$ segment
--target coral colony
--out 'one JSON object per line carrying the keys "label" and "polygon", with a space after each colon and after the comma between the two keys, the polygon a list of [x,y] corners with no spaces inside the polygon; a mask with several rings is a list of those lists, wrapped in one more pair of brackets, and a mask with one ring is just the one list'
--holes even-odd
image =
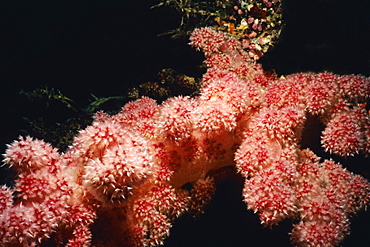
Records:
{"label": "coral colony", "polygon": [[237,169],[245,178],[243,195],[247,208],[258,213],[261,223],[266,226],[274,225],[287,218],[296,220],[291,233],[292,244],[303,246],[336,246],[349,232],[350,218],[358,211],[366,208],[370,200],[370,185],[363,177],[351,173],[332,160],[322,160],[309,149],[301,149],[302,130],[308,116],[318,116],[326,127],[322,134],[322,146],[328,151],[343,156],[370,153],[370,122],[368,113],[361,104],[370,96],[370,79],[355,75],[340,76],[327,72],[317,74],[311,73],[300,73],[278,78],[274,73],[267,73],[243,50],[240,42],[228,34],[209,28],[201,28],[194,31],[191,37],[191,45],[205,53],[208,70],[204,76],[200,95],[196,97],[172,97],[159,105],[152,99],[145,97],[126,104],[120,113],[110,116],[102,112],[98,112],[92,125],[81,131],[75,138],[72,146],[65,153],[60,153],[45,141],[22,137],[8,146],[4,161],[15,169],[18,175],[14,188],[2,187],[0,199],[0,234],[3,246],[33,246],[62,243],[71,246],[153,246],[162,244],[170,232],[172,222],[185,213],[200,214],[215,192],[214,180],[211,174],[217,174],[223,167],[235,165]]}
{"label": "coral colony", "polygon": [[266,72],[243,47],[242,42],[230,34],[208,27],[195,30],[190,38],[192,46],[204,52],[208,69],[204,76],[200,95],[195,97],[180,96],[167,99],[161,104],[150,98],[144,97],[126,104],[118,114],[111,116],[103,112],[96,113],[92,125],[80,131],[67,151],[61,153],[46,142],[28,137],[21,137],[7,148],[4,161],[17,172],[15,187],[0,187],[0,237],[2,246],[45,246],[55,245],[78,246],[154,246],[163,244],[175,219],[186,213],[200,215],[215,192],[215,176],[226,167],[233,166],[245,179],[243,197],[247,208],[257,213],[263,226],[272,226],[287,218],[294,221],[291,233],[292,244],[300,246],[337,246],[349,232],[351,217],[368,206],[370,201],[370,184],[363,177],[353,174],[334,161],[321,159],[310,149],[301,147],[303,132],[309,118],[319,118],[325,128],[322,132],[321,143],[326,151],[342,156],[349,156],[370,153],[370,126],[369,113],[364,106],[370,95],[370,79],[357,75],[336,75],[329,72],[318,73],[300,73],[279,77],[275,74]]}

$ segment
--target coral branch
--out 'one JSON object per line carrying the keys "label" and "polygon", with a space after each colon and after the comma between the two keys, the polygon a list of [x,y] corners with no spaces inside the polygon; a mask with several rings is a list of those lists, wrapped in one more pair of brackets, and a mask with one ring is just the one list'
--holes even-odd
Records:
{"label": "coral branch", "polygon": [[163,244],[175,219],[186,213],[197,215],[203,212],[215,192],[214,176],[225,167],[234,165],[245,179],[243,197],[248,209],[258,213],[262,224],[269,226],[277,224],[284,219],[295,219],[291,236],[294,244],[304,246],[336,246],[349,232],[349,220],[358,211],[366,208],[370,202],[370,184],[365,179],[346,170],[342,165],[331,160],[321,160],[309,149],[301,148],[301,142],[307,137],[302,133],[308,118],[317,116],[325,127],[322,138],[322,146],[329,151],[344,156],[369,153],[370,129],[369,112],[360,107],[370,95],[370,80],[361,76],[341,76],[326,72],[317,74],[301,73],[278,78],[273,72],[266,72],[243,50],[240,42],[233,37],[209,28],[196,29],[191,38],[191,44],[205,53],[209,68],[204,76],[200,95],[196,97],[173,97],[158,105],[154,100],[144,97],[125,105],[120,113],[110,116],[102,112],[96,114],[92,125],[79,132],[70,148],[65,153],[59,153],[45,142],[23,137],[8,146],[4,161],[15,169],[18,175],[14,188],[0,187],[0,237],[3,246],[44,245],[63,242],[70,246],[153,246]]}

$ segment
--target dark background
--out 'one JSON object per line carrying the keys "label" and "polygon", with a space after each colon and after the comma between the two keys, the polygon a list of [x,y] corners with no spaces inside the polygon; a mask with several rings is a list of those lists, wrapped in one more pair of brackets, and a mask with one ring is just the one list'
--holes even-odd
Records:
{"label": "dark background", "polygon": [[[56,107],[51,109],[29,101],[18,92],[44,87],[57,88],[81,105],[87,105],[92,94],[101,97],[126,94],[127,88],[155,79],[158,71],[164,68],[172,68],[187,75],[200,77],[203,72],[199,67],[204,56],[190,47],[186,39],[174,40],[167,36],[156,35],[177,27],[179,18],[175,11],[165,8],[149,9],[157,2],[150,0],[91,1],[68,0],[22,1],[0,1],[0,117],[0,151],[4,154],[5,144],[11,143],[27,126],[22,117],[45,117],[52,121],[61,121],[70,113]],[[266,69],[274,69],[280,74],[308,71],[320,72],[326,70],[341,74],[359,74],[370,76],[370,2],[363,0],[286,0],[284,7],[285,28],[279,44],[261,60]],[[186,217],[177,222],[165,246],[290,246],[288,232],[291,227],[289,222],[284,222],[272,230],[264,228],[260,225],[257,217],[251,212],[246,210],[241,198],[242,179],[236,175],[219,186],[218,192],[207,212],[196,221]],[[342,246],[370,246],[369,213],[363,213],[352,220],[352,232]]]}

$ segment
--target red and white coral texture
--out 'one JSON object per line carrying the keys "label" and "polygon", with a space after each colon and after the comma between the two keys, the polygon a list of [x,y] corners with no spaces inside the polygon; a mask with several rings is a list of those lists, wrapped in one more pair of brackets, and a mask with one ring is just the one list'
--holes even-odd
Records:
{"label": "red and white coral texture", "polygon": [[121,112],[113,116],[100,112],[96,115],[93,124],[77,135],[72,146],[65,153],[59,153],[45,142],[23,137],[7,147],[4,162],[14,167],[18,175],[14,188],[0,187],[0,237],[3,246],[49,245],[63,242],[70,246],[153,246],[163,244],[175,219],[186,213],[200,214],[215,192],[214,174],[226,166],[235,166],[245,179],[243,196],[248,208],[258,213],[262,224],[269,226],[288,218],[296,220],[291,235],[293,244],[303,246],[336,246],[349,232],[349,218],[357,212],[370,204],[370,185],[365,179],[346,170],[339,164],[331,160],[322,161],[310,150],[300,146],[305,137],[302,133],[305,125],[312,116],[321,120],[324,127],[322,145],[326,150],[339,155],[346,156],[360,153],[369,154],[370,128],[369,112],[356,105],[366,101],[370,95],[370,80],[361,76],[341,76],[326,72],[318,74],[310,73],[300,73],[278,78],[274,73],[266,72],[250,58],[235,38],[209,28],[196,29],[191,38],[191,44],[205,53],[208,66],[200,96],[194,97],[173,97],[159,105],[153,100],[145,97],[129,103],[123,107]]}

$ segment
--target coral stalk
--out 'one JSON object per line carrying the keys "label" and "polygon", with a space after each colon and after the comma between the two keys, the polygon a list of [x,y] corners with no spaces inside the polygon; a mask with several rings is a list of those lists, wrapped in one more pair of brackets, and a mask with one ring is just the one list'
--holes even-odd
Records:
{"label": "coral stalk", "polygon": [[366,209],[370,201],[370,184],[363,178],[350,172],[332,160],[321,160],[309,149],[300,147],[305,137],[302,133],[308,118],[316,115],[325,127],[322,139],[323,147],[329,151],[341,155],[369,154],[370,130],[369,112],[357,105],[370,97],[370,79],[360,76],[341,76],[326,72],[317,74],[301,73],[280,77],[273,73],[264,71],[242,48],[241,43],[233,37],[210,28],[202,28],[194,31],[190,44],[205,53],[208,69],[204,77],[200,95],[196,97],[173,97],[158,105],[154,100],[144,97],[125,105],[120,113],[111,116],[101,112],[97,113],[93,124],[80,132],[75,138],[72,146],[65,153],[59,153],[45,142],[26,137],[8,146],[4,161],[17,171],[18,177],[14,188],[0,187],[0,237],[3,246],[36,245],[45,245],[63,242],[70,246],[154,246],[163,244],[170,231],[173,221],[185,213],[200,215],[216,190],[213,176],[226,166],[235,166],[245,179],[243,197],[247,207],[258,214],[263,225],[272,226],[287,218],[296,220],[291,234],[293,244],[303,246],[337,246],[349,232],[349,220],[358,210]]}

